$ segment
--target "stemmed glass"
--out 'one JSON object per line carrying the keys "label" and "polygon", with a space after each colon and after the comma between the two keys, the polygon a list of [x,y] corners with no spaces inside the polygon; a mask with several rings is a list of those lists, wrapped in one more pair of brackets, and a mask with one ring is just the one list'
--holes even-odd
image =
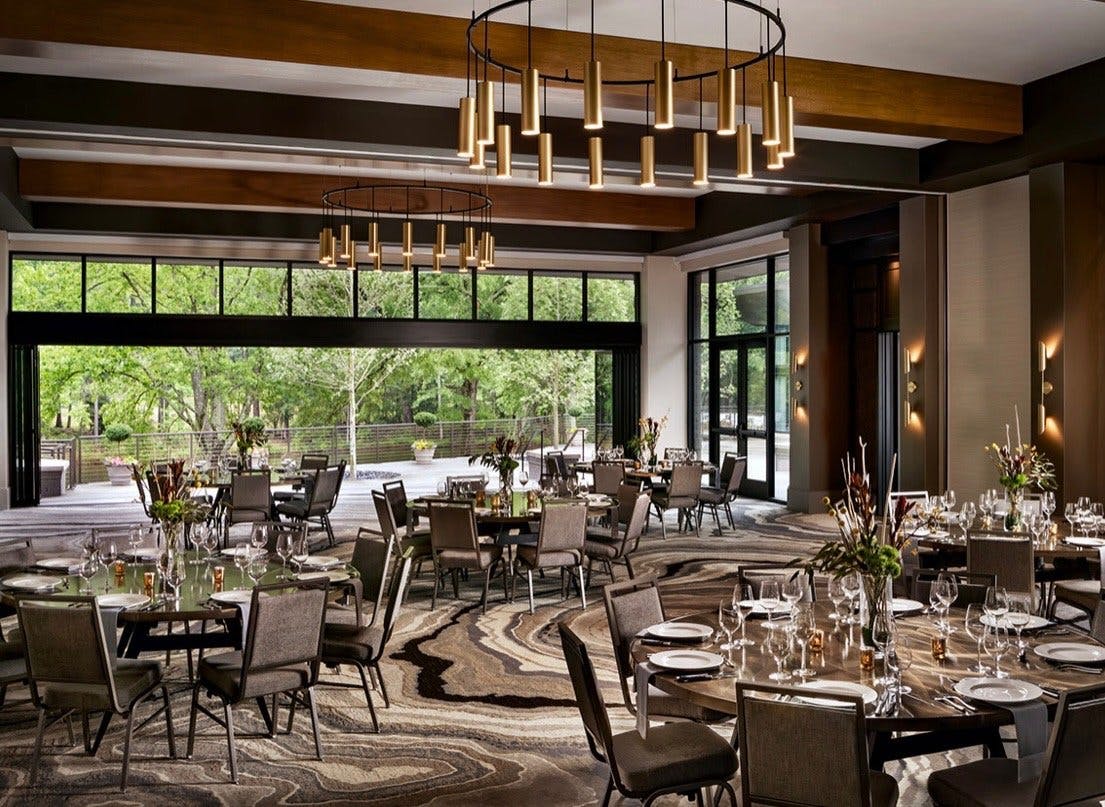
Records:
{"label": "stemmed glass", "polygon": [[1005,616],[1009,609],[1009,604],[1008,595],[1005,588],[1000,586],[989,586],[986,591],[983,607],[985,613],[992,617],[994,624],[998,624],[1003,616]]}
{"label": "stemmed glass", "polygon": [[262,523],[258,523],[253,525],[251,533],[250,542],[253,548],[256,552],[250,554],[263,554],[267,549],[271,528],[269,524]]}
{"label": "stemmed glass", "polygon": [[805,598],[807,578],[802,572],[798,572],[793,576],[784,581],[782,588],[782,596],[788,605],[788,610],[791,614],[796,605]]}
{"label": "stemmed glass", "polygon": [[180,589],[186,578],[185,570],[182,559],[179,555],[174,555],[173,561],[166,570],[165,577],[165,583],[172,593],[173,599],[177,599],[180,595]]}
{"label": "stemmed glass", "polygon": [[774,622],[770,620],[766,623],[767,633],[765,648],[777,665],[777,669],[768,676],[771,681],[785,681],[790,679],[791,675],[783,670],[783,665],[790,652],[790,636],[787,624],[783,622]]}
{"label": "stemmed glass", "polygon": [[112,571],[112,567],[118,555],[117,547],[114,541],[109,540],[100,546],[99,555],[99,559],[105,571],[105,585],[104,589],[105,593],[110,592],[110,585],[113,578]]}
{"label": "stemmed glass", "polygon": [[1008,611],[1005,617],[1005,624],[1016,631],[1016,643],[1019,657],[1023,659],[1027,646],[1022,637],[1022,632],[1024,628],[1030,621],[1033,609],[1034,595],[1030,592],[1019,592],[1008,595]]}
{"label": "stemmed glass", "polygon": [[518,481],[522,489],[525,490],[529,483],[530,477],[524,463],[523,463],[518,472]]}
{"label": "stemmed glass", "polygon": [[912,652],[907,644],[901,636],[895,634],[884,655],[885,666],[892,681],[892,685],[899,696],[912,692],[912,688],[902,684],[902,674],[910,669],[912,665]]}
{"label": "stemmed glass", "polygon": [[287,530],[281,530],[277,536],[276,545],[276,554],[280,557],[282,564],[281,580],[288,580],[287,566],[287,562],[293,551],[293,536],[291,532]]}
{"label": "stemmed glass", "polygon": [[929,601],[930,607],[938,614],[937,627],[941,633],[945,633],[948,626],[947,614],[952,600],[947,580],[937,579],[931,583]]}
{"label": "stemmed glass", "polygon": [[296,564],[297,569],[302,569],[302,565],[306,562],[309,557],[309,545],[304,531],[293,540],[293,553],[290,557],[293,563]]}
{"label": "stemmed glass", "polygon": [[239,570],[241,578],[242,588],[245,588],[245,584],[247,572],[252,564],[252,553],[249,547],[239,547],[234,557],[234,561]]}
{"label": "stemmed glass", "polygon": [[444,498],[448,491],[447,483],[445,479],[439,479],[436,486],[437,496]]}
{"label": "stemmed glass", "polygon": [[731,652],[734,647],[733,632],[739,628],[742,622],[739,610],[733,606],[731,601],[722,600],[718,609],[719,628],[726,634],[726,642],[720,645],[721,650],[727,651],[730,663],[733,661]]}
{"label": "stemmed glass", "polygon": [[854,572],[850,572],[841,579],[848,602],[849,610],[848,615],[845,617],[844,624],[852,625],[856,624],[856,617],[855,615],[856,603],[860,594],[862,583],[861,579],[858,573]]}
{"label": "stemmed glass", "polygon": [[1105,516],[1105,509],[1101,502],[1094,502],[1091,506],[1090,510],[1094,520],[1095,535],[1098,527],[1100,527],[1103,516]]}
{"label": "stemmed glass", "polygon": [[1056,502],[1054,492],[1050,491],[1043,491],[1041,498],[1041,509],[1049,523],[1056,506]]}
{"label": "stemmed glass", "polygon": [[136,557],[136,553],[143,540],[142,531],[138,526],[133,526],[130,530],[128,536],[128,545],[130,549],[130,557],[135,560]]}
{"label": "stemmed glass", "polygon": [[77,567],[77,574],[83,580],[83,585],[79,587],[78,594],[93,594],[93,589],[89,582],[95,575],[99,565],[94,551],[85,550]]}
{"label": "stemmed glass", "polygon": [[958,599],[959,594],[957,577],[954,573],[943,571],[938,574],[936,582],[943,582],[947,588],[947,600],[944,606],[944,630],[945,636],[955,632],[955,628],[951,623],[948,617],[948,612],[950,608]]}
{"label": "stemmed glass", "polygon": [[746,637],[746,631],[747,621],[754,607],[754,602],[743,597],[743,592],[738,584],[734,589],[732,597],[732,607],[739,617],[740,639],[731,642],[733,646],[737,647],[744,648],[754,645],[756,643]]}
{"label": "stemmed glass", "polygon": [[769,622],[773,619],[774,613],[781,603],[779,582],[775,580],[765,580],[761,582],[759,599],[762,606],[767,613],[767,617]]}
{"label": "stemmed glass", "polygon": [[211,564],[212,561],[215,548],[216,550],[218,538],[216,529],[209,525],[204,525],[200,532],[199,540],[200,546],[206,554],[204,561]]}
{"label": "stemmed glass", "polygon": [[1064,512],[1064,518],[1069,523],[1072,535],[1075,531],[1075,525],[1078,520],[1078,507],[1076,503],[1069,502],[1065,505]]}
{"label": "stemmed glass", "polygon": [[828,618],[839,625],[842,619],[840,611],[840,606],[847,598],[847,596],[842,578],[834,577],[829,579],[828,588],[828,596],[833,607]]}
{"label": "stemmed glass", "polygon": [[800,664],[798,669],[794,670],[793,675],[803,679],[815,676],[817,672],[807,667],[807,647],[816,629],[816,620],[811,603],[804,603],[796,606],[792,614],[792,625],[794,638],[800,648]]}
{"label": "stemmed glass", "polygon": [[973,525],[977,514],[977,508],[973,502],[968,501],[963,504],[960,513],[960,525],[963,531],[963,537],[966,541],[970,529]]}
{"label": "stemmed glass", "polygon": [[976,665],[968,668],[969,672],[985,675],[989,673],[989,668],[982,664],[982,641],[987,628],[982,619],[984,613],[983,607],[976,603],[972,603],[967,606],[964,622],[965,633],[976,642]]}
{"label": "stemmed glass", "polygon": [[948,510],[954,510],[956,503],[956,494],[954,490],[947,490],[944,495],[944,501]]}
{"label": "stemmed glass", "polygon": [[985,629],[983,633],[982,644],[985,651],[994,661],[995,665],[993,675],[997,678],[1007,678],[1010,674],[1000,669],[1000,662],[1002,657],[1009,648],[1009,640],[1008,629],[996,624]]}
{"label": "stemmed glass", "polygon": [[987,492],[980,494],[978,498],[978,509],[984,519],[989,520],[992,518],[993,510],[993,500],[989,490]]}

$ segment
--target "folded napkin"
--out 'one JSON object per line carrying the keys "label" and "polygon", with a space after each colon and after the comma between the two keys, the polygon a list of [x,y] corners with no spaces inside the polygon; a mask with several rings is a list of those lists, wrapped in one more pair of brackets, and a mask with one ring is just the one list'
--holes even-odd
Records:
{"label": "folded napkin", "polygon": [[635,671],[637,730],[642,738],[647,738],[648,722],[648,695],[649,687],[654,676],[663,669],[646,661],[637,664]]}
{"label": "folded napkin", "polygon": [[239,649],[244,650],[249,626],[251,605],[251,601],[247,602],[235,604],[239,612],[241,623],[241,646]]}
{"label": "folded napkin", "polygon": [[1048,718],[1046,705],[1039,699],[1025,703],[1001,706],[1012,715],[1016,732],[1018,751],[1018,782],[1023,783],[1037,779],[1041,775],[1048,739]]}
{"label": "folded napkin", "polygon": [[1099,558],[1099,579],[1104,591],[1105,589],[1105,546],[1103,546],[1098,548]]}
{"label": "folded napkin", "polygon": [[119,615],[124,609],[118,606],[112,606],[110,607],[101,607],[99,610],[108,653],[108,658],[115,658],[118,654],[118,619]]}

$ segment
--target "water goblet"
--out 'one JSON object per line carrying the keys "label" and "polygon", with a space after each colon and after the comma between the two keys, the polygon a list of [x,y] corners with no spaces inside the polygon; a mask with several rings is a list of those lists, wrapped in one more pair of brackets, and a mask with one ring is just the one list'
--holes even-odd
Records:
{"label": "water goblet", "polygon": [[1000,665],[1001,659],[1008,649],[1010,642],[1007,628],[996,624],[984,628],[982,642],[983,648],[988,656],[994,660],[993,676],[997,678],[1006,678],[1010,675],[1001,669]]}
{"label": "water goblet", "polygon": [[726,637],[726,642],[720,645],[721,650],[727,651],[730,663],[732,659],[731,652],[735,646],[733,634],[740,627],[741,619],[739,609],[734,608],[731,601],[723,601],[719,604],[718,615],[719,627]]}
{"label": "water goblet", "polygon": [[247,571],[252,563],[252,552],[250,547],[246,546],[241,546],[236,548],[234,559],[235,564],[240,573],[241,587],[245,589],[245,584],[247,576]]}
{"label": "water goblet", "polygon": [[252,528],[251,532],[250,541],[251,546],[259,553],[266,550],[268,545],[271,528],[269,524],[263,523],[255,523]]}
{"label": "water goblet", "polygon": [[520,485],[524,489],[528,486],[530,479],[529,474],[524,464],[523,464],[518,473],[518,480]]}
{"label": "water goblet", "polygon": [[765,580],[761,582],[759,599],[762,606],[767,613],[767,618],[769,622],[773,619],[774,613],[781,603],[780,586],[778,580]]}
{"label": "water goblet", "polygon": [[862,585],[862,581],[860,575],[855,572],[850,572],[841,579],[844,586],[844,591],[848,601],[849,610],[848,614],[845,618],[844,624],[852,625],[856,624],[857,617],[855,616],[856,604],[859,597]]}
{"label": "water goblet", "polygon": [[1008,595],[1005,588],[1000,586],[988,586],[986,592],[983,607],[984,612],[993,618],[995,624],[1009,611]]}
{"label": "water goblet", "polygon": [[1072,535],[1075,531],[1075,525],[1078,520],[1078,508],[1076,503],[1069,502],[1065,505],[1064,512],[1064,519],[1069,523]]}
{"label": "water goblet", "polygon": [[793,671],[793,675],[803,679],[815,676],[817,672],[807,667],[807,649],[810,641],[816,629],[816,621],[811,602],[796,605],[792,615],[792,623],[794,639],[800,648],[800,661],[799,668]]}
{"label": "water goblet", "polygon": [[93,594],[93,589],[90,583],[91,579],[95,576],[99,566],[95,553],[86,551],[81,557],[80,561],[77,566],[77,573],[83,582],[78,591],[79,594]]}
{"label": "water goblet", "polygon": [[946,633],[948,604],[951,600],[949,588],[947,580],[936,579],[930,586],[929,601],[930,606],[937,614],[937,628],[942,634]]}
{"label": "water goblet", "polygon": [[953,510],[956,505],[956,494],[954,490],[946,490],[944,496],[944,500],[948,509]]}
{"label": "water goblet", "polygon": [[287,561],[291,556],[294,548],[293,534],[288,530],[281,530],[277,536],[276,547],[276,552],[282,561],[281,580],[288,580],[287,565]]}
{"label": "water goblet", "polygon": [[445,479],[439,479],[436,486],[437,495],[440,497],[445,497],[448,491],[447,482]]}
{"label": "water goblet", "polygon": [[782,596],[788,605],[788,609],[792,614],[794,608],[798,602],[804,599],[806,593],[807,579],[803,572],[796,572],[793,576],[785,580],[782,586]]}
{"label": "water goblet", "polygon": [[976,642],[976,663],[973,667],[969,667],[967,671],[986,676],[990,671],[988,667],[982,663],[982,643],[987,627],[982,619],[984,612],[983,607],[976,603],[970,603],[967,608],[964,620],[964,628],[967,635]]}
{"label": "water goblet", "polygon": [[206,555],[205,560],[208,563],[213,562],[214,552],[217,546],[218,540],[217,529],[205,524],[200,533],[200,544]]}
{"label": "water goblet", "polygon": [[1023,629],[1030,622],[1035,598],[1031,592],[1017,592],[1008,594],[1008,611],[1004,619],[1004,624],[1015,631],[1018,657],[1023,659],[1027,649],[1027,645],[1022,636]]}
{"label": "water goblet", "polygon": [[769,620],[766,624],[767,632],[765,648],[776,664],[776,670],[768,676],[770,680],[779,682],[789,680],[792,676],[783,670],[784,663],[790,653],[791,645],[791,637],[787,629],[787,624],[783,622],[773,622]]}
{"label": "water goblet", "polygon": [[828,618],[839,626],[842,616],[840,612],[840,606],[847,598],[844,585],[841,578],[834,577],[829,580],[828,587],[828,597],[833,606]]}
{"label": "water goblet", "polygon": [[874,679],[874,683],[885,686],[892,682],[886,665],[887,648],[893,642],[894,627],[892,615],[886,609],[877,613],[871,623],[871,640],[875,647],[882,653],[884,662],[884,674]]}
{"label": "water goblet", "polygon": [[109,592],[112,579],[112,567],[118,555],[117,546],[113,541],[108,540],[101,545],[99,553],[99,560],[105,571],[105,585],[104,589],[105,593]]}
{"label": "water goblet", "polygon": [[1044,491],[1041,496],[1041,509],[1049,523],[1056,506],[1056,502],[1054,492],[1050,491]]}

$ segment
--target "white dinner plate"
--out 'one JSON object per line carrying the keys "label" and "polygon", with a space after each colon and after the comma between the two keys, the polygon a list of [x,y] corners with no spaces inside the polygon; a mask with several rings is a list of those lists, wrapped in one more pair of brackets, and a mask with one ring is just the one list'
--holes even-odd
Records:
{"label": "white dinner plate", "polygon": [[650,636],[660,639],[682,641],[700,641],[712,636],[713,629],[706,625],[687,622],[666,622],[648,627],[647,632]]}
{"label": "white dinner plate", "polygon": [[492,512],[491,508],[487,507],[475,507],[474,512],[477,517],[482,516],[490,516]]}
{"label": "white dinner plate", "polygon": [[301,563],[302,567],[313,569],[327,569],[343,565],[343,560],[331,556],[319,555],[315,556],[310,556]]}
{"label": "white dinner plate", "polygon": [[122,556],[140,562],[151,562],[156,560],[160,556],[161,552],[158,548],[152,547],[140,547],[135,549],[128,549],[121,553]]}
{"label": "white dinner plate", "polygon": [[587,494],[586,498],[589,506],[596,507],[603,507],[613,504],[612,500],[609,496],[602,494]]}
{"label": "white dinner plate", "polygon": [[228,557],[237,557],[243,555],[252,555],[261,551],[249,546],[237,546],[235,547],[231,547],[221,550],[221,554]]}
{"label": "white dinner plate", "polygon": [[56,558],[48,558],[37,561],[35,565],[40,568],[63,571],[69,573],[81,564],[81,559],[77,557],[60,557]]}
{"label": "white dinner plate", "polygon": [[97,602],[103,608],[119,608],[126,609],[144,605],[149,602],[149,598],[140,594],[130,593],[116,593],[112,594],[106,594],[97,596]]}
{"label": "white dinner plate", "polygon": [[1089,537],[1072,536],[1065,539],[1066,543],[1071,546],[1089,548],[1099,548],[1105,545],[1105,539]]}
{"label": "white dinner plate", "polygon": [[58,577],[34,574],[13,574],[0,580],[0,584],[8,588],[24,591],[32,591],[54,590],[61,585],[62,579]]}
{"label": "white dinner plate", "polygon": [[1043,694],[1041,689],[1033,683],[1014,679],[982,678],[964,678],[952,687],[958,694],[966,698],[998,705],[1022,703],[1039,698]]}
{"label": "white dinner plate", "polygon": [[[988,614],[984,614],[981,618],[981,622],[985,625],[992,627],[996,624],[1009,630],[1016,630],[1015,626],[1010,620],[1008,614],[1004,615],[1000,619]],[[1021,631],[1038,629],[1047,626],[1051,624],[1049,620],[1038,615],[1032,614],[1028,616],[1028,622],[1021,627]]]}
{"label": "white dinner plate", "polygon": [[[743,600],[740,604],[743,609],[751,608],[751,615],[756,616],[766,616],[769,612],[763,605],[762,600]],[[781,601],[771,613],[773,615],[780,615],[790,613],[791,607],[789,603]]]}
{"label": "white dinner plate", "polygon": [[223,604],[238,604],[251,602],[252,598],[252,590],[246,589],[234,589],[212,593],[210,599],[215,602]]}
{"label": "white dinner plate", "polygon": [[[861,697],[865,705],[873,704],[879,695],[873,688],[854,682],[823,680],[807,681],[796,686],[801,689],[813,690],[823,693],[856,696]],[[824,706],[832,706],[845,705],[845,702],[830,698],[798,696],[798,699],[813,705]]]}
{"label": "white dinner plate", "polygon": [[315,571],[313,572],[306,572],[296,575],[296,579],[303,581],[327,579],[332,583],[342,582],[350,579],[350,575],[344,571]]}
{"label": "white dinner plate", "polygon": [[925,606],[920,601],[904,598],[892,598],[892,609],[895,615],[901,616],[901,615],[920,612],[924,610]]}
{"label": "white dinner plate", "polygon": [[1037,645],[1033,651],[1041,657],[1051,661],[1066,663],[1087,664],[1093,664],[1105,662],[1105,648],[1093,644],[1073,642],[1054,642]]}
{"label": "white dinner plate", "polygon": [[654,654],[649,657],[650,662],[664,668],[684,672],[694,672],[718,669],[724,661],[722,655],[698,650],[680,650],[665,651]]}

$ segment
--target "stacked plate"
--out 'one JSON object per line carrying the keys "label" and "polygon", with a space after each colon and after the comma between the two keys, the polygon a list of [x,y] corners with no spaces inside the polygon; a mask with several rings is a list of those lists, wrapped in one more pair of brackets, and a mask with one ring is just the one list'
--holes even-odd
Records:
{"label": "stacked plate", "polygon": [[724,662],[724,658],[716,653],[692,649],[675,649],[652,654],[649,658],[650,662],[666,669],[683,673],[698,672],[706,672],[719,669]]}
{"label": "stacked plate", "polygon": [[644,633],[650,637],[661,640],[694,643],[705,641],[712,635],[713,631],[709,626],[703,624],[686,622],[665,622],[648,627]]}
{"label": "stacked plate", "polygon": [[79,557],[60,557],[43,559],[36,562],[35,566],[39,568],[54,571],[62,572],[66,574],[73,574],[82,561]]}
{"label": "stacked plate", "polygon": [[[854,696],[861,697],[865,705],[873,704],[877,700],[878,694],[875,689],[861,684],[851,682],[827,680],[807,681],[796,686],[801,689],[814,691],[818,693]],[[797,699],[812,705],[833,707],[847,705],[847,703],[828,697],[796,696]]]}
{"label": "stacked plate", "polygon": [[1072,536],[1065,539],[1066,543],[1071,546],[1083,548],[1099,548],[1105,545],[1105,539],[1099,538],[1079,536]]}
{"label": "stacked plate", "polygon": [[222,604],[232,605],[252,602],[252,590],[246,589],[234,589],[213,593],[210,598],[214,602]]}
{"label": "stacked plate", "polygon": [[310,569],[329,569],[343,565],[343,560],[331,556],[319,555],[314,555],[307,558],[300,564],[303,568]]}
{"label": "stacked plate", "polygon": [[956,683],[953,688],[957,694],[969,699],[997,705],[1017,704],[1037,699],[1043,694],[1042,690],[1035,684],[1010,678],[1001,679],[995,678],[979,678],[973,677],[963,679]]}
{"label": "stacked plate", "polygon": [[332,583],[336,583],[346,581],[350,579],[350,575],[346,572],[342,570],[332,570],[328,571],[319,571],[301,572],[294,577],[298,580],[305,581],[327,579]]}
{"label": "stacked plate", "polygon": [[133,608],[145,605],[151,601],[143,595],[132,593],[113,593],[109,594],[98,595],[96,599],[101,608],[117,608],[126,609]]}
{"label": "stacked plate", "polygon": [[51,576],[28,573],[18,573],[0,579],[0,585],[13,590],[24,592],[43,592],[56,590],[63,582],[60,578]]}

